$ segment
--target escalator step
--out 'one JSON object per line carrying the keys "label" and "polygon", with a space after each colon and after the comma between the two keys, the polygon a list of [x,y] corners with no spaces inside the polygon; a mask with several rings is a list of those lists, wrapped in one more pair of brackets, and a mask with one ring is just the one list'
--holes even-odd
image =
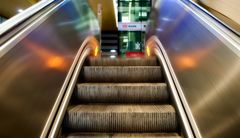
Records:
{"label": "escalator step", "polygon": [[73,133],[69,135],[68,134],[67,138],[78,138],[82,137],[95,138],[180,138],[180,136],[176,133]]}
{"label": "escalator step", "polygon": [[176,113],[174,107],[170,105],[138,105],[128,104],[122,105],[114,104],[110,105],[96,104],[89,105],[80,105],[69,108],[65,117],[64,124],[65,129],[69,130],[73,132],[112,132],[110,133],[119,132],[144,132],[148,133],[153,132],[177,132],[177,126],[178,126]]}
{"label": "escalator step", "polygon": [[84,81],[87,82],[133,82],[161,82],[162,80],[162,75],[160,66],[84,66],[83,69],[83,73]]}
{"label": "escalator step", "polygon": [[115,59],[111,58],[97,58],[91,57],[85,62],[87,62],[89,66],[156,66],[158,65],[157,60],[157,58],[156,57],[144,58],[119,58]]}
{"label": "escalator step", "polygon": [[169,99],[169,95],[167,91],[167,87],[166,83],[81,83],[83,84],[78,84],[78,91],[75,92],[73,97],[77,103],[130,103],[167,103]]}

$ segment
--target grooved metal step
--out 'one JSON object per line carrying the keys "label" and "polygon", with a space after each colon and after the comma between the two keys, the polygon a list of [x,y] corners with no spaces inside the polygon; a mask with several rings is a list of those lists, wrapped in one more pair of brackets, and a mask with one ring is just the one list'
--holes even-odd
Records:
{"label": "grooved metal step", "polygon": [[118,40],[116,39],[106,39],[102,40],[102,43],[112,43],[110,44],[114,43],[112,44],[118,43]]}
{"label": "grooved metal step", "polygon": [[162,80],[162,75],[160,66],[84,66],[83,69],[83,77],[86,83],[87,82],[133,82],[161,82]]}
{"label": "grooved metal step", "polygon": [[101,56],[105,56],[109,57],[114,55],[115,56],[117,57],[119,55],[117,53],[113,53],[109,51],[104,51],[102,50]]}
{"label": "grooved metal step", "polygon": [[119,58],[115,59],[109,58],[98,58],[90,57],[92,58],[88,58],[87,62],[89,66],[157,66],[157,59],[155,57],[147,58]]}
{"label": "grooved metal step", "polygon": [[88,58],[83,68],[79,77],[79,83],[73,94],[70,105],[67,110],[62,125],[62,133],[69,138],[85,137],[94,138],[121,138],[125,137],[138,138],[175,138],[180,137],[178,119],[177,113],[172,105],[169,105],[170,101],[170,96],[168,92],[167,85],[164,81],[160,66],[159,65],[156,58],[127,58],[123,59],[119,58],[115,59],[107,58]]}
{"label": "grooved metal step", "polygon": [[105,45],[101,47],[102,51],[109,50],[113,50],[111,49],[116,50],[118,49],[118,45]]}
{"label": "grooved metal step", "polygon": [[78,138],[82,137],[93,138],[180,138],[180,136],[176,133],[72,133],[67,136],[67,138]]}
{"label": "grooved metal step", "polygon": [[68,109],[67,114],[64,121],[64,127],[73,131],[88,132],[136,132],[143,132],[147,133],[156,132],[176,132],[178,126],[176,113],[174,108],[170,105],[142,105],[128,104],[120,105],[110,104],[106,105],[100,104],[91,104],[89,105],[78,105]]}
{"label": "grooved metal step", "polygon": [[129,103],[167,103],[169,99],[169,95],[167,91],[167,87],[166,83],[83,83],[77,85],[78,89],[79,90],[74,93],[74,98],[77,103]]}
{"label": "grooved metal step", "polygon": [[118,39],[118,34],[111,33],[111,34],[102,33],[101,37],[104,38],[113,38]]}

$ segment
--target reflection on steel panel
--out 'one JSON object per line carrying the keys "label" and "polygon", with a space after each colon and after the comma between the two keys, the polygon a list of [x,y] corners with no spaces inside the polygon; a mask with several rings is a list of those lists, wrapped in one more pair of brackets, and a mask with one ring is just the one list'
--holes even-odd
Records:
{"label": "reflection on steel panel", "polygon": [[99,29],[97,21],[94,15],[91,11],[86,0],[74,0],[61,3],[58,8],[46,16],[44,21],[40,25],[24,38],[17,43],[10,51],[0,58],[0,137],[39,137],[42,131],[51,111],[66,77],[69,69],[82,42],[88,35],[96,35],[99,33]]}
{"label": "reflection on steel panel", "polygon": [[185,7],[183,3],[173,0],[159,0],[154,5],[155,9],[152,12],[150,23],[147,36],[156,35],[162,43],[168,55],[177,78],[183,91],[183,93],[187,101],[195,121],[202,137],[240,137],[240,107],[238,106],[240,98],[240,64],[239,51],[233,51],[233,46],[229,43],[222,43],[225,41],[224,37],[217,37],[216,32],[208,30],[207,24],[199,21],[202,20],[194,14],[192,11]]}

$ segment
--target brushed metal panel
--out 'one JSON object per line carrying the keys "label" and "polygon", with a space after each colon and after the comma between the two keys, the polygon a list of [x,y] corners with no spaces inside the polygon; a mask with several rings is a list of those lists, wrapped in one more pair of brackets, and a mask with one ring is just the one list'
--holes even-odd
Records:
{"label": "brushed metal panel", "polygon": [[184,6],[181,2],[173,0],[159,0],[152,6],[156,9],[152,11],[150,23],[147,36],[155,35],[159,38],[167,53],[177,78],[179,82],[192,113],[193,117],[202,137],[240,137],[240,108],[238,105],[240,98],[240,64],[239,51],[237,51],[229,41],[219,35],[217,31],[212,31],[206,28],[210,28],[209,24],[204,23],[196,14]]}
{"label": "brushed metal panel", "polygon": [[71,1],[66,1],[55,10],[45,17],[44,21],[22,39],[15,41],[19,41],[12,49],[0,58],[0,137],[39,137],[47,120],[63,84],[69,69],[82,42],[88,35],[94,35],[98,33],[98,27],[96,19],[90,10],[86,0],[76,1],[78,0],[73,0]]}

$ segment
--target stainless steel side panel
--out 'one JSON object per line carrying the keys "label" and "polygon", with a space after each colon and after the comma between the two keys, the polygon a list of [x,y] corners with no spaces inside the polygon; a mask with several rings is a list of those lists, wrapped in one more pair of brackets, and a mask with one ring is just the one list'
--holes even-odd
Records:
{"label": "stainless steel side panel", "polygon": [[156,9],[152,11],[150,23],[147,36],[149,37],[155,35],[159,38],[167,53],[174,71],[190,110],[190,120],[191,116],[195,120],[191,123],[196,123],[201,137],[207,138],[220,137],[228,138],[233,137],[240,137],[240,108],[239,104],[240,100],[240,65],[239,50],[240,46],[236,42],[232,42],[229,38],[212,29],[210,25],[194,12],[185,6],[181,1],[173,0],[157,0],[153,7]]}
{"label": "stainless steel side panel", "polygon": [[90,10],[86,0],[74,0],[70,1],[66,0],[54,10],[38,21],[33,23],[32,27],[26,30],[18,37],[10,42],[9,41],[10,50],[0,58],[0,137],[30,137],[32,138],[40,136],[64,82],[68,72],[76,55],[78,50],[81,45],[83,40],[89,35],[96,35],[99,31],[96,18]]}

